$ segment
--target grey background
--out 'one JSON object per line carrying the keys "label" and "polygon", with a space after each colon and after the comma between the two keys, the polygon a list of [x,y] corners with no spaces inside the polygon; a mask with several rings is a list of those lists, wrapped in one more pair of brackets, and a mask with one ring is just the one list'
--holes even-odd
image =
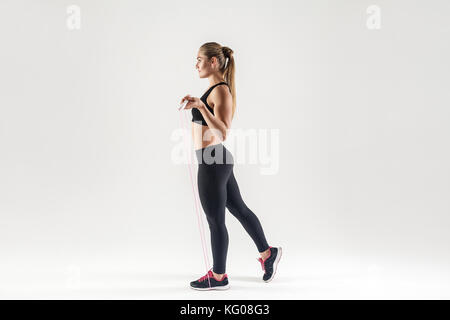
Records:
{"label": "grey background", "polygon": [[[297,278],[284,278],[305,271],[300,286],[309,278],[306,266],[316,260],[321,267],[332,269],[344,261],[341,274],[352,275],[354,269],[388,271],[393,265],[425,269],[427,274],[443,269],[440,283],[428,290],[418,290],[411,279],[399,294],[450,296],[447,268],[450,264],[449,203],[449,40],[449,1],[219,1],[0,1],[0,34],[2,41],[0,53],[0,241],[2,297],[65,297],[68,270],[79,268],[82,281],[97,270],[97,275],[136,272],[135,283],[154,284],[150,279],[162,280],[165,271],[182,272],[177,284],[185,292],[189,281],[204,274],[203,254],[187,167],[171,161],[172,133],[180,127],[176,105],[186,93],[199,97],[209,85],[207,79],[199,79],[194,67],[197,51],[202,43],[213,40],[233,49],[236,61],[237,107],[232,129],[280,129],[279,173],[261,176],[259,165],[239,164],[234,170],[245,201],[260,219],[270,244],[285,249],[279,277],[288,298],[302,296],[306,292],[290,286]],[[251,272],[260,272],[256,247],[234,217],[227,212],[226,221],[230,239],[227,267],[230,277],[239,273],[238,261],[250,257]],[[91,290],[78,291],[81,296],[111,297],[115,294],[154,297],[145,290],[127,291],[129,282],[113,286],[112,279],[90,283]],[[81,8],[81,30],[68,30],[66,7],[73,4]],[[368,30],[366,8],[374,4],[381,8],[381,30]],[[267,297],[277,298],[273,290]]]}

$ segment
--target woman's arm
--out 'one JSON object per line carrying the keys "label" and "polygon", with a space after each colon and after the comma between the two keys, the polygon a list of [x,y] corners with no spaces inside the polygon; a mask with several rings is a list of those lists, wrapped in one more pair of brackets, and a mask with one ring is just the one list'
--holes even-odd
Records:
{"label": "woman's arm", "polygon": [[210,98],[213,103],[214,107],[214,116],[208,109],[202,101],[201,105],[198,108],[209,127],[217,137],[219,134],[218,138],[222,141],[226,139],[228,131],[231,127],[232,113],[232,97],[227,86],[218,86],[210,94]]}

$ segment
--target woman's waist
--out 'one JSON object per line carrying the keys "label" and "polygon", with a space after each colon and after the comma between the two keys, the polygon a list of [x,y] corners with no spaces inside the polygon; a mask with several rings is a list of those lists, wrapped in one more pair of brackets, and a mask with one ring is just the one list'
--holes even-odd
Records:
{"label": "woman's waist", "polygon": [[199,164],[234,164],[234,159],[230,151],[221,143],[209,145],[208,146],[201,148],[195,150],[196,156]]}
{"label": "woman's waist", "polygon": [[221,143],[221,139],[216,135],[221,133],[217,133],[212,130],[207,126],[201,125],[202,124],[193,123],[192,130],[192,136],[194,144],[194,148],[197,150],[198,149],[204,148],[210,145],[213,145]]}

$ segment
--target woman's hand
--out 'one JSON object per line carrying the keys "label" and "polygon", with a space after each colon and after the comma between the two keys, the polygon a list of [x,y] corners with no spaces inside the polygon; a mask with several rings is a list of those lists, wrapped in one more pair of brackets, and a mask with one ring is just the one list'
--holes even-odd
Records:
{"label": "woman's hand", "polygon": [[185,95],[187,96],[183,97],[180,103],[181,105],[185,100],[189,101],[185,107],[184,109],[189,109],[196,108],[200,109],[204,107],[205,106],[203,102],[199,98],[190,96],[191,95]]}

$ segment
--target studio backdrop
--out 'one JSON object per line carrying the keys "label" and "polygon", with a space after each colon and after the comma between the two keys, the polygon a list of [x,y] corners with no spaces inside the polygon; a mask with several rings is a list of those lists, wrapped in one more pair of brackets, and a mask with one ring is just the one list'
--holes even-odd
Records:
{"label": "studio backdrop", "polygon": [[[268,285],[262,282],[257,248],[240,224],[227,210],[225,218],[230,240],[226,268],[232,288],[218,298],[259,298],[399,298],[450,297],[450,238],[449,105],[450,43],[449,2],[444,0],[315,1],[212,1],[2,0],[0,6],[0,298],[210,298],[188,289],[189,282],[207,272],[189,170],[195,175],[197,163],[189,161],[191,113],[176,110],[181,98],[187,94],[200,97],[210,85],[207,79],[199,79],[195,66],[198,50],[203,43],[213,41],[233,49],[236,66],[236,110],[230,134],[224,142],[237,160],[233,169],[245,202],[259,218],[270,244],[284,247],[276,279]],[[201,211],[207,252],[212,263],[208,225]]]}

